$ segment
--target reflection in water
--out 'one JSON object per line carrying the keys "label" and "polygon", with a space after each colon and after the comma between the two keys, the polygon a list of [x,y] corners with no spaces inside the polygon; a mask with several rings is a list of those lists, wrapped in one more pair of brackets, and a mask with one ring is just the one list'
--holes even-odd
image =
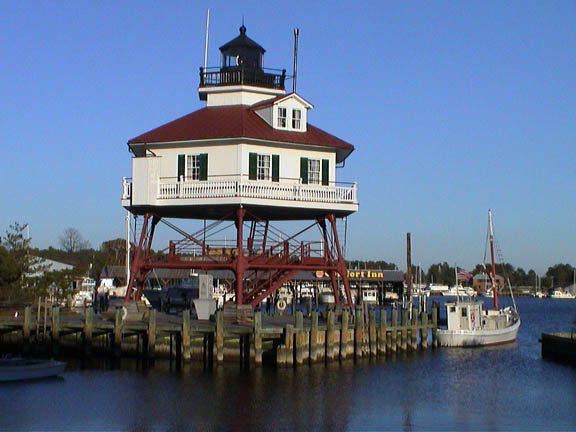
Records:
{"label": "reflection in water", "polygon": [[306,430],[311,429],[344,430],[388,429],[399,430],[463,430],[576,429],[576,368],[540,360],[538,339],[540,332],[559,330],[563,321],[571,322],[576,311],[576,305],[550,303],[529,299],[519,299],[519,306],[523,316],[523,324],[517,344],[481,349],[447,349],[400,355],[395,359],[338,363],[290,369],[267,367],[244,369],[233,363],[204,370],[202,364],[189,364],[177,370],[167,360],[156,360],[153,369],[138,359],[91,358],[85,361],[71,360],[64,379],[4,384],[0,384],[0,429],[113,430],[225,430]]}

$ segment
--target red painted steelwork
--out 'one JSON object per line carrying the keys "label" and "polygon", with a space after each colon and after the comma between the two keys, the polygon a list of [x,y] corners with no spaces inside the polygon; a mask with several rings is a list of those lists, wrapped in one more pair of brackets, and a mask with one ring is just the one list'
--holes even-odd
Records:
{"label": "red painted steelwork", "polygon": [[[228,270],[234,272],[236,280],[234,286],[237,304],[248,304],[255,306],[261,301],[274,293],[297,273],[302,270],[327,272],[330,276],[332,288],[336,301],[339,302],[339,288],[337,275],[339,275],[345,290],[347,305],[352,306],[346,266],[339,243],[335,215],[329,214],[291,236],[287,236],[275,229],[284,239],[267,245],[270,239],[270,229],[268,221],[259,220],[252,214],[248,215],[245,209],[237,208],[235,213],[236,245],[230,254],[212,255],[209,245],[197,238],[206,238],[206,230],[201,230],[191,235],[164,220],[163,222],[183,236],[183,240],[173,242],[165,249],[155,256],[150,254],[155,228],[161,218],[149,213],[145,214],[139,241],[131,265],[132,278],[128,283],[125,300],[141,298],[146,276],[151,270],[161,268],[169,269]],[[316,257],[309,241],[296,243],[296,237],[315,226],[319,226],[322,234],[323,252]],[[177,247],[186,248],[190,243],[201,247],[202,255],[191,255],[179,256]],[[248,247],[244,250],[243,223],[249,217],[252,221],[249,236],[246,242]],[[257,234],[262,234],[261,249],[256,248]],[[263,232],[258,231],[257,222],[263,223]],[[210,230],[222,220],[209,225]],[[326,218],[330,223],[330,231],[326,223]],[[133,286],[136,280],[136,291]]]}

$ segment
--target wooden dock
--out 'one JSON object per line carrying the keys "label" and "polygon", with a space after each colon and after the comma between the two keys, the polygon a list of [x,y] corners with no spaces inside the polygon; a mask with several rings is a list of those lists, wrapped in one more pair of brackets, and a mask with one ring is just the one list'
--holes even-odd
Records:
{"label": "wooden dock", "polygon": [[576,364],[576,331],[571,332],[555,333],[542,333],[540,340],[542,357],[548,359],[568,363]]}
{"label": "wooden dock", "polygon": [[98,315],[88,308],[75,312],[56,306],[46,308],[27,306],[15,312],[0,314],[0,349],[15,347],[24,354],[42,352],[57,354],[64,349],[86,356],[97,352],[118,357],[127,356],[140,356],[144,358],[169,357],[179,362],[201,361],[208,365],[230,361],[240,362],[247,365],[261,365],[264,359],[280,366],[290,367],[319,362],[353,359],[390,357],[402,352],[414,352],[436,346],[437,310],[434,306],[431,314],[419,313],[415,310],[372,308],[365,310],[359,306],[352,310],[332,310],[325,312],[312,311],[306,318],[301,310],[289,316],[270,316],[243,306],[228,306],[216,312],[213,320],[193,320],[188,309],[180,315],[168,315],[135,303],[129,303]]}

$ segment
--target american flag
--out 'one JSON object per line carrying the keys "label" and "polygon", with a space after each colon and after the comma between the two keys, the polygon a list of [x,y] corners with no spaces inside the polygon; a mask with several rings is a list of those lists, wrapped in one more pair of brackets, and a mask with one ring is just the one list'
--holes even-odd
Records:
{"label": "american flag", "polygon": [[473,275],[469,272],[464,269],[459,268],[457,274],[457,279],[461,281],[467,281],[472,278]]}

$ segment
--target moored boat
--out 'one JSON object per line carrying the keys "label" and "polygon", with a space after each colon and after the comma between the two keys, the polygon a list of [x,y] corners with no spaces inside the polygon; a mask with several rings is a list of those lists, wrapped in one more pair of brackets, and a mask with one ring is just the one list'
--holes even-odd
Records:
{"label": "moored boat", "polygon": [[[493,307],[487,311],[483,309],[484,304],[481,300],[459,299],[446,302],[447,329],[438,329],[437,334],[440,346],[455,347],[467,347],[492,345],[513,342],[516,338],[521,322],[514,302],[514,307],[498,308],[498,299],[494,253],[494,239],[491,214],[489,210],[488,236],[491,260],[491,266],[490,271],[486,271],[491,280],[493,297]],[[511,295],[513,300],[512,289],[510,291]]]}
{"label": "moored boat", "polygon": [[26,359],[19,357],[13,358],[0,358],[0,382],[27,380],[51,377],[63,374],[66,366],[66,363],[50,359]]}

